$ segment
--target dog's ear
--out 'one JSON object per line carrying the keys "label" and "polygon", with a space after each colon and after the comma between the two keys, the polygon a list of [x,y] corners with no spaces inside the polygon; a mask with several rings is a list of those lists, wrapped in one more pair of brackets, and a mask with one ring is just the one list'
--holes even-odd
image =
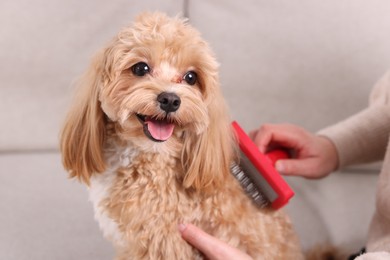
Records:
{"label": "dog's ear", "polygon": [[227,110],[226,105],[219,87],[219,82],[217,78],[212,78],[205,82],[207,88],[213,89],[213,92],[208,94],[207,102],[209,117],[209,126],[199,135],[186,136],[183,152],[183,156],[184,168],[186,172],[183,183],[186,188],[192,187],[198,190],[204,190],[208,188],[212,188],[223,184],[227,174],[230,174],[230,169],[232,161],[235,155],[235,147],[234,136]]}
{"label": "dog's ear", "polygon": [[71,108],[66,119],[61,133],[60,148],[62,155],[62,159],[65,169],[69,171],[71,177],[76,177],[80,180],[88,184],[91,176],[94,172],[98,173],[105,170],[105,164],[103,158],[103,145],[105,133],[105,116],[101,108],[99,98],[99,90],[102,79],[102,68],[104,53],[102,52],[95,57],[90,67],[86,73],[77,84],[77,92]]}

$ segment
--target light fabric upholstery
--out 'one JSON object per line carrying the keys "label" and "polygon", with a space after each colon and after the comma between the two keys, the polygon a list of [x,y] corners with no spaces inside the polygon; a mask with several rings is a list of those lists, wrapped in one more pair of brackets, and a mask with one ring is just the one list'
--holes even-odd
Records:
{"label": "light fabric upholstery", "polygon": [[[188,15],[191,23],[198,28],[214,50],[221,65],[221,82],[232,116],[248,131],[265,122],[286,122],[295,123],[314,131],[351,115],[367,105],[368,94],[375,81],[388,69],[390,62],[390,5],[387,0],[310,1],[264,0],[178,0],[114,1],[3,0],[0,4],[0,80],[0,123],[0,259],[16,260],[33,259],[111,259],[114,251],[102,237],[95,222],[85,187],[67,179],[58,154],[58,133],[72,95],[72,84],[84,70],[95,52],[111,39],[120,28],[130,23],[139,12],[158,10],[174,15],[184,13]],[[308,248],[317,243],[326,241],[358,251],[363,244],[374,205],[375,186],[379,164],[351,168],[320,181],[311,181],[295,178],[287,179],[297,194],[287,207],[304,247]]]}
{"label": "light fabric upholstery", "polygon": [[390,20],[389,16],[390,4],[385,0],[366,1],[362,0],[331,1],[311,0],[294,1],[282,0],[271,1],[263,0],[247,0],[243,1],[227,0],[221,1],[190,1],[189,14],[192,23],[200,30],[216,52],[221,65],[221,80],[233,115],[246,129],[252,129],[265,122],[289,122],[298,124],[315,131],[350,115],[365,107],[368,102],[368,95],[373,84],[388,70],[390,62]]}
{"label": "light fabric upholstery", "polygon": [[0,238],[0,259],[17,260],[52,260],[89,259],[94,260],[113,259],[114,254],[110,244],[103,238],[97,224],[94,220],[92,204],[88,200],[88,193],[84,186],[74,181],[70,181],[61,166],[59,153],[25,153],[21,154],[8,154],[0,156]]}
{"label": "light fabric upholstery", "polygon": [[124,0],[102,1],[82,1],[74,0],[60,1],[36,0],[38,1],[20,0],[16,1],[6,0],[0,4],[0,22],[2,26],[0,37],[0,53],[1,61],[0,78],[2,82],[0,87],[1,107],[0,121],[5,123],[0,129],[0,151],[18,151],[42,149],[56,149],[58,145],[58,132],[65,115],[65,110],[68,106],[72,95],[72,84],[83,72],[89,63],[93,55],[105,45],[117,33],[119,29],[131,23],[137,14],[143,11],[153,11],[160,10],[172,15],[182,13],[183,7],[183,0],[166,0],[128,1]]}

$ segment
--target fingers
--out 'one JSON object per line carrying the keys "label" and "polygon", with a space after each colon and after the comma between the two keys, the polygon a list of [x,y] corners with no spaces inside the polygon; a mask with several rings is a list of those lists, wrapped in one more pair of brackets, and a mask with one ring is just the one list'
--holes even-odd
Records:
{"label": "fingers", "polygon": [[277,144],[286,148],[299,149],[304,139],[306,138],[305,133],[302,129],[296,126],[291,125],[287,124],[275,125],[270,124],[266,124],[262,126],[257,130],[251,131],[249,135],[257,146],[261,152],[265,153],[268,150],[266,149],[272,145],[270,144]]}
{"label": "fingers", "polygon": [[272,139],[272,135],[271,132],[265,132],[260,130],[262,129],[257,129],[259,130],[254,130],[250,132],[249,131],[249,136],[257,146],[260,151],[260,152],[265,153],[267,149],[267,148],[270,143]]}
{"label": "fingers", "polygon": [[338,167],[338,155],[336,147],[328,138],[317,136],[302,128],[291,124],[265,124],[257,130],[251,132],[250,136],[255,143],[259,148],[260,151],[264,153],[276,146],[281,146],[290,150],[293,152],[293,158],[289,159],[277,160],[275,167],[281,174],[300,176],[308,178],[321,178],[326,176]]}
{"label": "fingers", "polygon": [[223,242],[208,234],[202,230],[191,224],[179,224],[179,230],[181,234],[183,239],[202,252],[205,256],[211,260],[219,260],[248,259],[252,259],[249,256],[237,249]]}
{"label": "fingers", "polygon": [[276,170],[283,175],[290,176],[299,176],[310,179],[315,179],[322,178],[330,174],[331,170],[326,167],[322,165],[322,161],[315,157],[310,158],[302,159],[288,159],[278,160],[275,165]]}
{"label": "fingers", "polygon": [[275,165],[276,170],[280,173],[284,175],[288,175],[295,176],[297,175],[304,176],[307,166],[303,161],[307,161],[305,160],[297,160],[291,159],[289,160],[278,160]]}

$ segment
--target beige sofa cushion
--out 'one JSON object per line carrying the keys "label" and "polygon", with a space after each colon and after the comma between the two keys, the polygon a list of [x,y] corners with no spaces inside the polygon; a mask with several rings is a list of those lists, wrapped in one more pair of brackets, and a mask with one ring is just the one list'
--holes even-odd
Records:
{"label": "beige sofa cushion", "polygon": [[113,259],[114,251],[110,243],[105,240],[95,220],[92,205],[88,200],[88,193],[84,185],[68,179],[66,174],[62,167],[59,153],[37,153],[35,154],[4,154],[0,155],[0,254],[0,259],[9,260],[94,260]]}
{"label": "beige sofa cushion", "polygon": [[51,1],[43,0],[34,1],[24,0],[19,1],[5,0],[0,4],[0,22],[2,26],[0,33],[0,77],[1,81],[0,90],[0,120],[1,124],[0,133],[0,151],[14,150],[57,149],[58,133],[71,97],[71,84],[84,70],[93,54],[114,36],[120,28],[130,23],[140,11],[149,11],[160,10],[172,15],[182,12],[183,0],[147,0],[134,2],[125,0],[103,1],[86,1],[70,0],[65,1],[55,0]]}

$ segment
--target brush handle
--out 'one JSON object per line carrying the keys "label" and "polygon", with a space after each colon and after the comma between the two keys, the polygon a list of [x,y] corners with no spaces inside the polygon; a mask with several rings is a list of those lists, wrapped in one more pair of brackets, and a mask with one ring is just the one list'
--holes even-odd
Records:
{"label": "brush handle", "polygon": [[276,149],[266,153],[265,155],[270,161],[273,166],[275,166],[276,161],[280,160],[281,159],[288,159],[289,157],[289,155],[287,151],[282,149]]}

